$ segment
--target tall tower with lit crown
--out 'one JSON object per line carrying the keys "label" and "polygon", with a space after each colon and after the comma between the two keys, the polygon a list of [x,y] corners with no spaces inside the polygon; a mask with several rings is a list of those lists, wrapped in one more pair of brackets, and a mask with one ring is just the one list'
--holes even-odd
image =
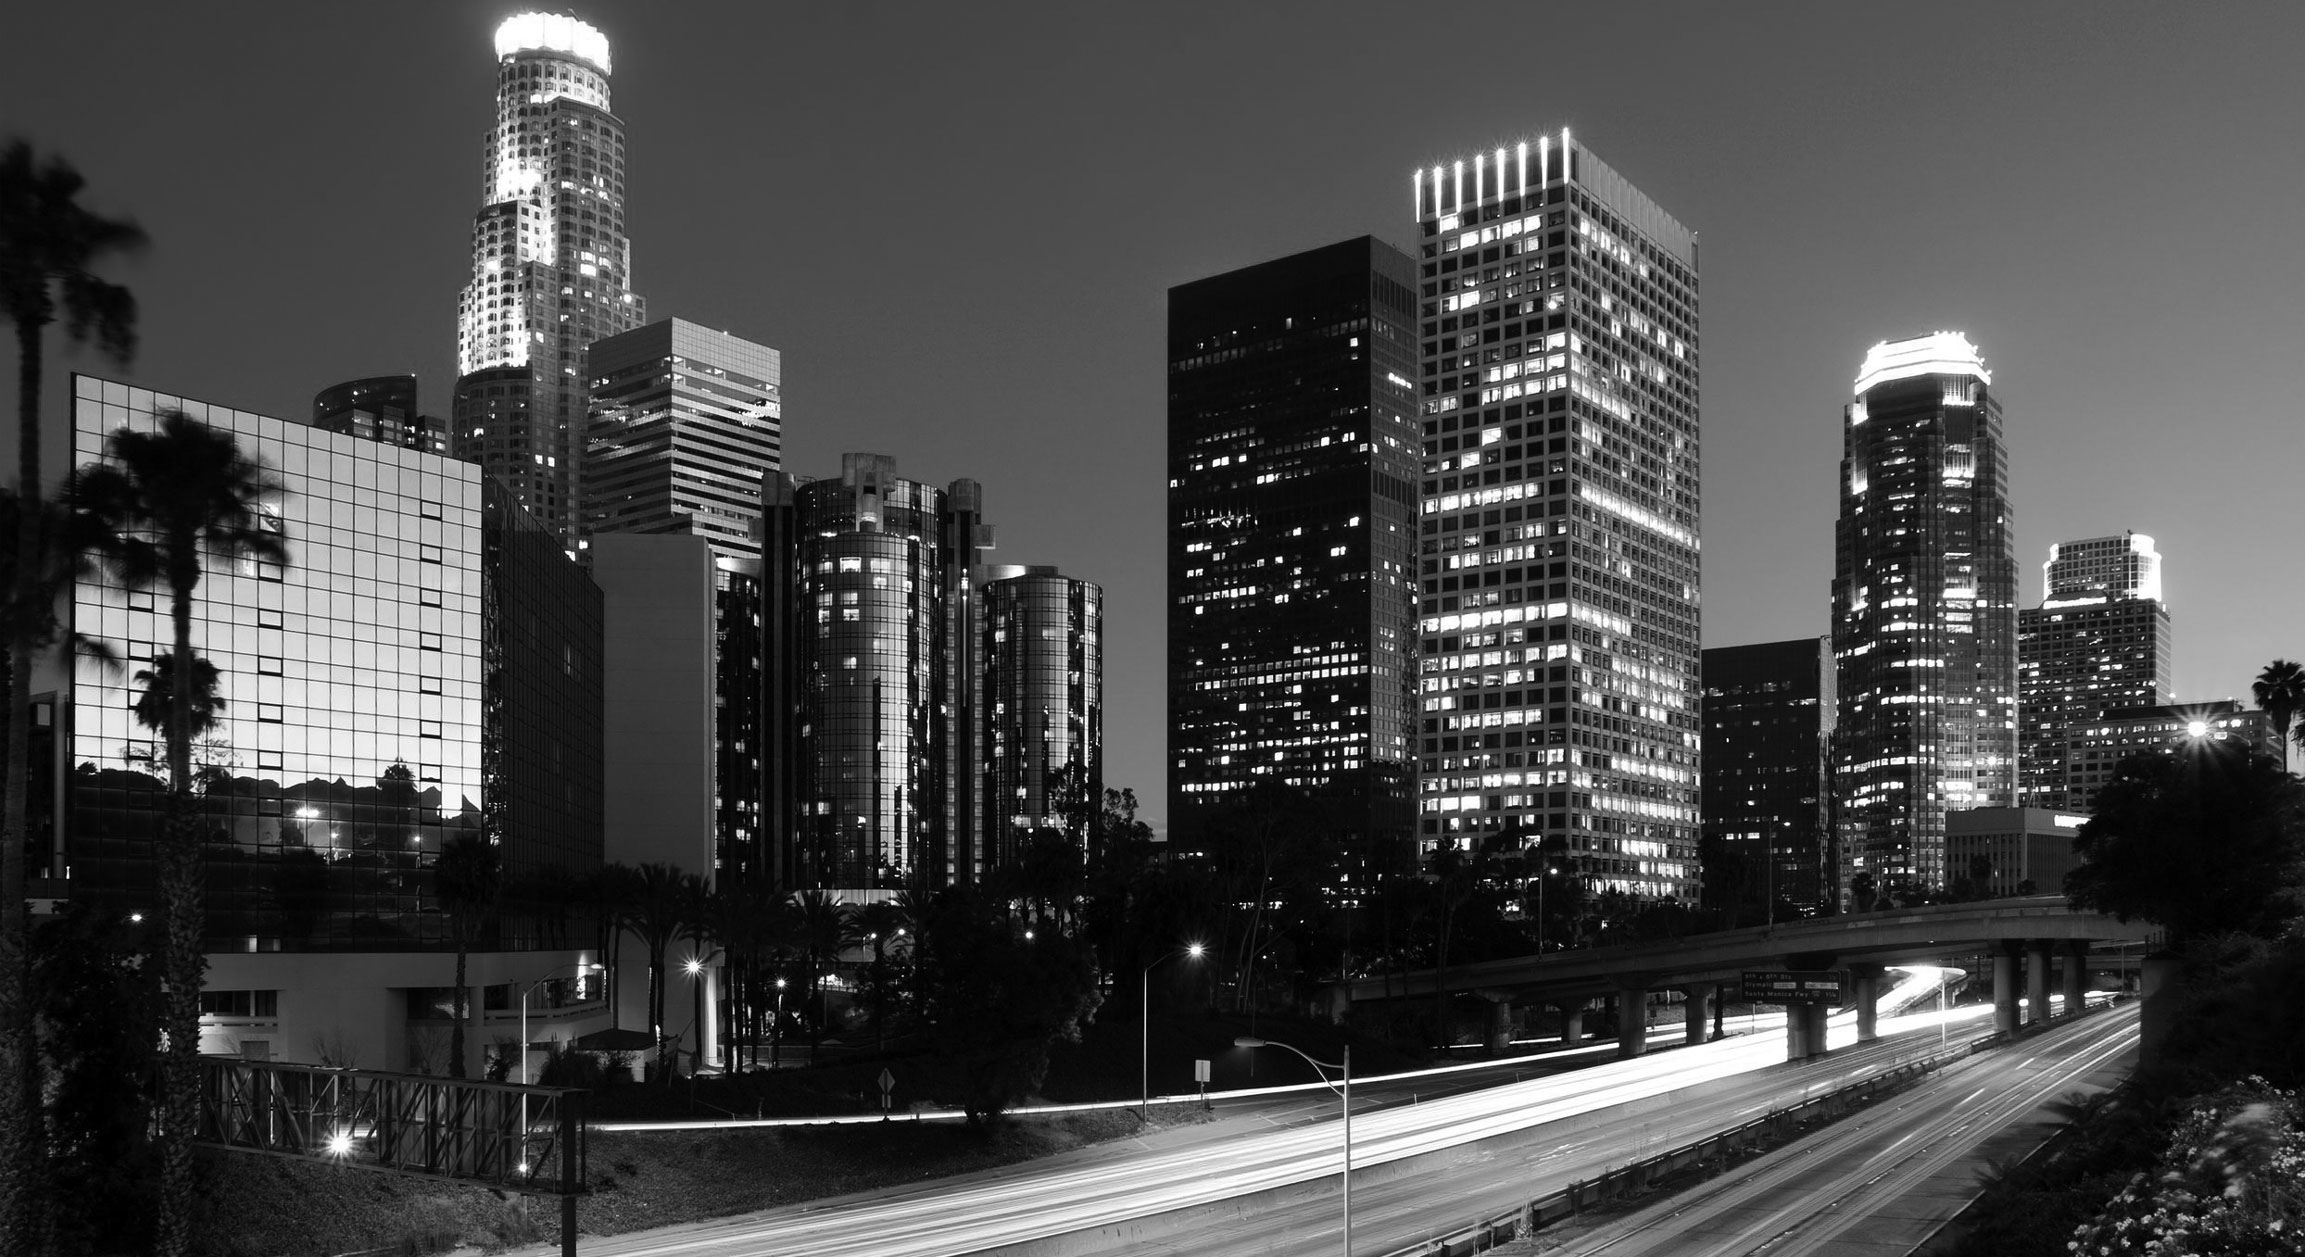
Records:
{"label": "tall tower with lit crown", "polygon": [[1841,809],[1836,826],[1841,887],[1863,873],[1882,894],[1944,885],[1947,811],[2015,805],[2017,746],[2017,639],[2016,580],[2001,411],[1979,351],[1962,333],[1938,333],[1875,345],[1863,362],[1845,413],[1831,626],[1839,696],[1834,773]]}
{"label": "tall tower with lit crown", "polygon": [[526,12],[507,19],[494,35],[499,66],[495,123],[488,135],[483,172],[483,205],[474,220],[471,279],[461,296],[452,439],[456,456],[480,464],[506,484],[521,505],[571,545],[578,530],[588,385],[584,351],[591,342],[638,327],[644,320],[644,302],[629,289],[630,247],[625,231],[624,125],[610,110],[608,43],[600,31],[571,17]]}

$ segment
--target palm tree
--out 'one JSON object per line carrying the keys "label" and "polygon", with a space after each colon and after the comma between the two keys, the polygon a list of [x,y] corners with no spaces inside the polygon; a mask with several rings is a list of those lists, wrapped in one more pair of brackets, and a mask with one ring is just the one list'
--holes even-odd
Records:
{"label": "palm tree", "polygon": [[492,914],[505,885],[501,850],[478,833],[463,833],[444,842],[434,868],[434,888],[440,906],[448,918],[455,952],[453,1020],[450,1047],[450,1077],[467,1078],[465,1049],[468,953]]}
{"label": "palm tree", "polygon": [[2285,659],[2276,659],[2266,666],[2253,684],[2253,694],[2260,708],[2268,714],[2281,749],[2283,768],[2287,769],[2290,735],[2301,709],[2305,709],[2305,665]]}
{"label": "palm tree", "polygon": [[705,1027],[703,1016],[703,995],[709,969],[709,954],[716,941],[725,946],[725,940],[716,932],[719,916],[715,902],[715,893],[700,874],[684,874],[679,882],[680,920],[677,938],[690,946],[690,959],[683,964],[691,981],[692,1007],[690,1031],[694,1036],[692,1072],[700,1072],[704,1063]]}
{"label": "palm tree", "polygon": [[637,874],[631,867],[620,863],[609,863],[592,871],[580,880],[577,890],[578,899],[593,921],[596,953],[605,966],[605,996],[611,1015],[612,1027],[621,1027],[620,990],[621,942],[637,897]]}
{"label": "palm tree", "polygon": [[[107,255],[137,249],[145,238],[131,222],[103,218],[78,203],[84,178],[61,157],[38,161],[29,143],[17,140],[0,150],[0,310],[15,328],[19,366],[17,519],[13,537],[15,573],[47,571],[48,532],[43,523],[40,405],[45,331],[61,315],[70,344],[91,340],[112,360],[125,363],[134,349],[135,303],[127,288],[100,280],[90,268]],[[29,783],[30,695],[32,656],[48,644],[54,630],[52,603],[39,600],[37,584],[13,580],[5,588],[13,606],[6,612],[0,705],[6,711],[4,768],[0,768],[0,1039],[0,1185],[0,1248],[27,1253],[37,1247],[43,1193],[38,1180],[40,1106],[32,1023],[25,1007],[29,954],[26,944],[26,813]]]}
{"label": "palm tree", "polygon": [[796,941],[803,957],[803,1007],[809,1014],[810,1041],[812,1048],[821,1043],[826,1016],[822,1003],[821,981],[844,949],[858,940],[852,911],[826,891],[811,888],[794,895]]}
{"label": "palm tree", "polygon": [[685,912],[683,874],[663,863],[645,863],[638,867],[627,927],[640,938],[646,950],[649,979],[647,1013],[651,1033],[661,1041],[665,1001],[665,952],[684,922]]}
{"label": "palm tree", "polygon": [[156,862],[164,919],[162,973],[165,995],[162,1113],[158,1140],[162,1164],[156,1251],[174,1257],[187,1251],[193,1196],[191,1142],[198,1116],[198,1028],[205,925],[201,891],[201,834],[193,790],[191,759],[199,672],[191,641],[192,608],[206,562],[288,563],[287,547],[261,502],[280,490],[261,462],[242,453],[234,439],[179,412],[166,412],[153,433],[119,428],[107,440],[107,461],[80,470],[69,491],[77,509],[106,527],[94,539],[94,550],[122,585],[138,589],[162,582],[169,590],[173,640],[170,679],[174,689],[165,731],[169,793]]}

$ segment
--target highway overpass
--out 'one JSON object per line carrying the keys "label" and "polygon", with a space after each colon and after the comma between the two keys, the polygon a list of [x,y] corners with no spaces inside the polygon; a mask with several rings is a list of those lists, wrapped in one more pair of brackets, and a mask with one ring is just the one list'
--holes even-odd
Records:
{"label": "highway overpass", "polygon": [[[2123,923],[2107,915],[2074,910],[2061,894],[1940,905],[1828,917],[1704,934],[1671,941],[1549,953],[1357,979],[1332,986],[1331,1013],[1341,1018],[1352,1003],[1433,997],[1438,991],[1481,995],[1492,1003],[1492,1042],[1509,1029],[1516,1004],[1549,1004],[1561,1010],[1565,1039],[1580,1040],[1584,1010],[1595,999],[1616,995],[1624,1007],[1637,1007],[1655,990],[1683,991],[1690,1042],[1702,1041],[1710,1002],[1749,970],[1846,971],[1863,1041],[1871,1041],[1881,972],[1887,966],[1982,952],[1992,953],[1997,1025],[2006,1033],[2022,1025],[2021,994],[2036,1021],[2045,1017],[2053,963],[2062,961],[2064,995],[2076,1001],[2084,987],[2091,947],[2153,945],[2159,931],[2145,922]],[[1794,1007],[1787,1019],[1789,1059],[1821,1054],[1823,1006]],[[1646,1043],[1641,1018],[1620,1017],[1620,1051],[1638,1056]]]}

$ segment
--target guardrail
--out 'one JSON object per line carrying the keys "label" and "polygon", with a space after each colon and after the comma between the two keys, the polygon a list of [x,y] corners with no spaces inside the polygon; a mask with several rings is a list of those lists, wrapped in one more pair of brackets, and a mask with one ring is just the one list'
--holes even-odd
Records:
{"label": "guardrail", "polygon": [[1392,1250],[1384,1257],[1465,1257],[1512,1241],[1530,1232],[1650,1185],[1684,1168],[1748,1150],[1818,1116],[1836,1117],[1855,1104],[1903,1087],[1940,1068],[2003,1042],[1997,1033],[1920,1056],[1824,1094],[1808,1098],[1731,1129],[1615,1168],[1453,1231]]}

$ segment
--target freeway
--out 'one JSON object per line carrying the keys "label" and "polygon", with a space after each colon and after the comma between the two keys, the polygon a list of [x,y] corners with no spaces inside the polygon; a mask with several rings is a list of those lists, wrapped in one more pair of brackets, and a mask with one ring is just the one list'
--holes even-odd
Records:
{"label": "freeway", "polygon": [[[1334,1252],[1338,1245],[1335,1195],[1341,1156],[1338,1124],[1326,1121],[1120,1156],[1051,1160],[995,1174],[637,1234],[584,1241],[586,1252],[602,1257],[788,1257],[869,1251],[889,1257],[947,1257],[1013,1248],[1064,1235],[1065,1251],[1127,1253]],[[1729,1126],[1936,1048],[1938,1032],[1934,1013],[1882,1021],[1883,1040],[1799,1065],[1782,1064],[1783,1044],[1775,1035],[1747,1036],[1437,1099],[1355,1113],[1355,1248],[1380,1254],[1484,1208],[1483,1196],[1508,1197],[1550,1177],[1566,1180]],[[1990,1009],[1955,1008],[1952,1016],[1971,1026]],[[1853,1027],[1835,1026],[1836,1047],[1853,1040]]]}
{"label": "freeway", "polygon": [[1818,1254],[1846,1257],[1911,1253],[1968,1204],[1976,1192],[1972,1151],[2007,1131],[2027,1144],[2039,1141],[2061,1096],[2108,1088],[2134,1064],[2139,1013],[2133,1006],[2050,1030],[2010,1051],[1981,1054],[1946,1069],[1890,1103],[1811,1135],[1692,1193],[1668,1201],[1548,1252],[1592,1257],[1639,1257],[1650,1254],[1732,1257],[1765,1252],[1772,1257]]}

